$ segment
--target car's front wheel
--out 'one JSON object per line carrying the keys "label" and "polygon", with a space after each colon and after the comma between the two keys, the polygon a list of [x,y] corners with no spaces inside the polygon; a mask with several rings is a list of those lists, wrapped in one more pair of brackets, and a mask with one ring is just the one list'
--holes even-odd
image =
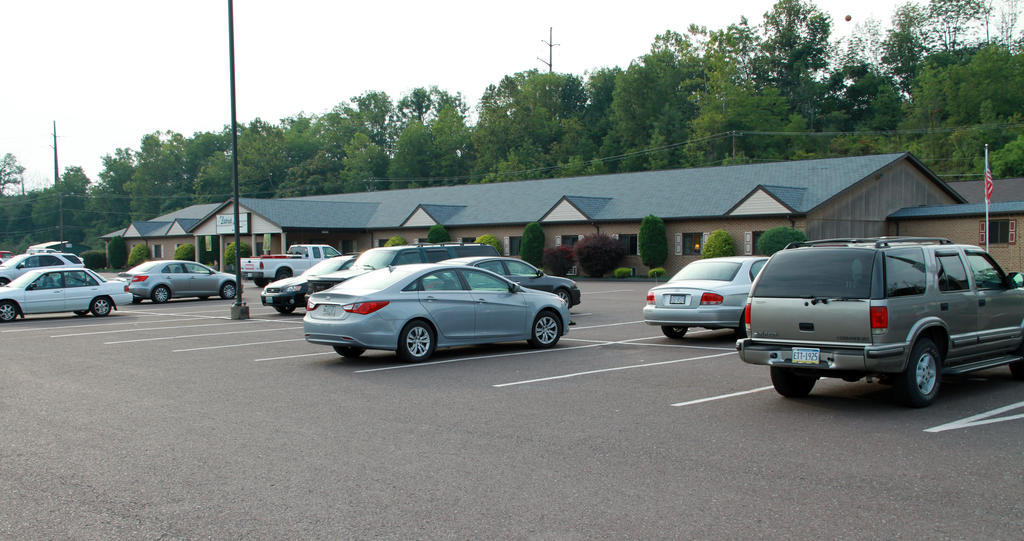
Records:
{"label": "car's front wheel", "polygon": [[236,285],[232,282],[225,282],[221,287],[219,294],[222,299],[231,299],[235,298],[236,292]]}
{"label": "car's front wheel", "polygon": [[256,286],[261,288],[266,286],[269,282],[269,280],[264,278],[255,278],[253,281]]}
{"label": "car's front wheel", "polygon": [[5,301],[0,304],[0,322],[8,322],[14,320],[18,314],[18,309],[14,302],[10,301]]}
{"label": "car's front wheel", "polygon": [[567,306],[571,306],[571,296],[568,290],[563,288],[559,288],[555,290],[555,294],[556,294],[565,302]]}
{"label": "car's front wheel", "polygon": [[290,306],[274,306],[275,310],[281,314],[288,314],[292,313],[295,309],[297,307],[293,306],[289,305]]}
{"label": "car's front wheel", "polygon": [[681,326],[662,326],[661,328],[664,335],[667,337],[675,339],[679,339],[683,338],[687,331],[689,327]]}
{"label": "car's front wheel", "polygon": [[151,294],[151,298],[154,303],[164,303],[168,301],[171,295],[169,288],[165,286],[158,286],[153,290]]}
{"label": "car's front wheel", "polygon": [[94,316],[101,317],[107,316],[112,311],[113,305],[110,299],[106,297],[98,297],[91,302],[90,311]]}
{"label": "car's front wheel", "polygon": [[410,362],[420,362],[425,360],[430,357],[436,347],[434,330],[428,324],[420,320],[416,320],[405,325],[400,334],[397,351],[398,356],[403,360]]}
{"label": "car's front wheel", "polygon": [[771,380],[775,389],[779,394],[788,398],[799,398],[808,396],[815,385],[818,378],[813,376],[808,376],[795,373],[792,369],[772,366],[770,369]]}
{"label": "car's front wheel", "polygon": [[895,387],[898,398],[906,405],[912,407],[926,407],[934,400],[939,390],[941,374],[941,354],[936,346],[930,339],[922,338],[914,345],[906,370],[897,376]]}
{"label": "car's front wheel", "polygon": [[561,322],[559,317],[553,312],[549,310],[544,310],[537,315],[534,320],[531,331],[531,336],[528,341],[533,347],[550,348],[557,344],[561,335]]}
{"label": "car's front wheel", "polygon": [[359,357],[366,351],[365,348],[350,346],[343,346],[337,345],[332,347],[336,352],[343,357],[348,358],[354,359]]}

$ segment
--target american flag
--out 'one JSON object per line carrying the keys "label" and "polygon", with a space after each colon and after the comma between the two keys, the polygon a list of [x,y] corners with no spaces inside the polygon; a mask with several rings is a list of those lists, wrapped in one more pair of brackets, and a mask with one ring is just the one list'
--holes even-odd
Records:
{"label": "american flag", "polygon": [[984,180],[984,184],[986,203],[990,202],[993,191],[993,181],[991,172],[986,162],[986,166]]}

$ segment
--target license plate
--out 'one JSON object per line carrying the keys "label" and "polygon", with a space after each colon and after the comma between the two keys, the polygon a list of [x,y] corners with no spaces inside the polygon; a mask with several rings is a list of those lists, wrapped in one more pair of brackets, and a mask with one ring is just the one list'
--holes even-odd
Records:
{"label": "license plate", "polygon": [[674,294],[669,296],[669,304],[687,304],[688,295],[682,294],[684,295],[678,295]]}
{"label": "license plate", "polygon": [[337,317],[341,312],[341,307],[338,305],[322,305],[321,307],[323,315],[327,317]]}
{"label": "license plate", "polygon": [[817,348],[793,348],[792,353],[792,362],[800,364],[819,364],[820,354],[820,350]]}

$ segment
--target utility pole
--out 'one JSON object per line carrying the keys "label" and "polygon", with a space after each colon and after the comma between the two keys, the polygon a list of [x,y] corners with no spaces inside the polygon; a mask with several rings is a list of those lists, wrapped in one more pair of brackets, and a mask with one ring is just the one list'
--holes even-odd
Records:
{"label": "utility pole", "polygon": [[553,47],[560,45],[553,43],[553,27],[549,27],[549,40],[547,41],[542,40],[542,43],[548,44],[549,52],[549,59],[546,61],[539,57],[536,58],[549,67],[549,73],[552,73],[553,69]]}
{"label": "utility pole", "polygon": [[59,240],[62,244],[64,241],[63,211],[62,204],[62,189],[59,182],[59,170],[58,161],[57,138],[55,120],[53,122],[53,133],[54,165],[54,187],[57,192],[59,207]]}
{"label": "utility pole", "polygon": [[239,204],[238,155],[235,78],[234,38],[233,27],[233,0],[228,0],[228,21],[230,100],[231,126],[232,132],[232,159],[233,203],[234,211],[233,215],[234,233],[236,290],[235,299],[230,311],[230,319],[237,320],[249,319],[249,308],[242,299],[243,288],[241,268],[240,217]]}

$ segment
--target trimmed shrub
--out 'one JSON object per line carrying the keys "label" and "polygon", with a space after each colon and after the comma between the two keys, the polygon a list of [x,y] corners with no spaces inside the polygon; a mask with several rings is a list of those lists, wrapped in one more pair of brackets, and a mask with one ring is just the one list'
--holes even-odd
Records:
{"label": "trimmed shrub", "polygon": [[487,244],[493,246],[497,250],[499,254],[503,254],[504,252],[497,238],[490,234],[485,234],[476,238],[475,241],[476,243]]}
{"label": "trimmed shrub", "polygon": [[544,248],[545,244],[545,235],[539,223],[535,222],[531,222],[525,226],[521,240],[520,251],[520,258],[525,261],[535,266],[539,266],[544,265],[544,259],[546,251]]}
{"label": "trimmed shrub", "polygon": [[628,278],[632,276],[633,272],[631,268],[624,267],[621,267],[614,269],[613,274],[615,278],[622,279]]}
{"label": "trimmed shrub", "polygon": [[653,268],[664,264],[668,256],[668,245],[665,225],[662,219],[653,215],[648,215],[642,219],[638,237],[638,248],[641,261],[645,266]]}
{"label": "trimmed shrub", "polygon": [[178,246],[175,250],[174,255],[174,259],[182,260],[195,261],[195,245],[188,243]]}
{"label": "trimmed shrub", "polygon": [[763,231],[757,243],[758,253],[766,255],[771,255],[784,248],[790,243],[806,241],[807,237],[802,231],[792,228],[784,226],[780,226]]}
{"label": "trimmed shrub", "polygon": [[385,244],[384,246],[394,246],[403,245],[407,244],[405,239],[402,237],[397,235],[391,237]]}
{"label": "trimmed shrub", "polygon": [[126,266],[130,268],[150,259],[148,247],[144,244],[137,244],[132,249],[128,256]]}
{"label": "trimmed shrub", "polygon": [[731,256],[735,255],[735,250],[732,236],[724,230],[719,229],[711,232],[702,250],[702,259]]}
{"label": "trimmed shrub", "polygon": [[559,246],[554,248],[545,249],[543,255],[543,268],[547,274],[558,276],[566,276],[568,272],[575,262],[573,251],[569,246]]}
{"label": "trimmed shrub", "polygon": [[127,253],[126,244],[123,237],[117,236],[110,240],[107,247],[107,260],[111,268],[117,269],[121,269],[125,268],[127,259]]}
{"label": "trimmed shrub", "polygon": [[90,269],[95,270],[106,268],[106,253],[100,250],[90,250],[82,253],[81,256],[86,267]]}
{"label": "trimmed shrub", "polygon": [[[234,265],[236,256],[235,244],[232,242],[227,245],[225,249],[225,254],[224,258],[225,262],[225,266]],[[249,245],[244,242],[240,243],[241,248],[239,251],[241,258],[251,257],[251,249]]]}
{"label": "trimmed shrub", "polygon": [[575,244],[574,251],[581,270],[587,275],[593,277],[600,277],[616,268],[619,263],[625,255],[626,250],[620,241],[604,234],[592,234],[585,236]]}
{"label": "trimmed shrub", "polygon": [[662,267],[657,267],[649,270],[648,275],[649,278],[658,278],[666,275],[666,270]]}
{"label": "trimmed shrub", "polygon": [[436,224],[431,226],[428,232],[427,239],[429,243],[437,243],[448,242],[451,240],[448,232],[442,224]]}

